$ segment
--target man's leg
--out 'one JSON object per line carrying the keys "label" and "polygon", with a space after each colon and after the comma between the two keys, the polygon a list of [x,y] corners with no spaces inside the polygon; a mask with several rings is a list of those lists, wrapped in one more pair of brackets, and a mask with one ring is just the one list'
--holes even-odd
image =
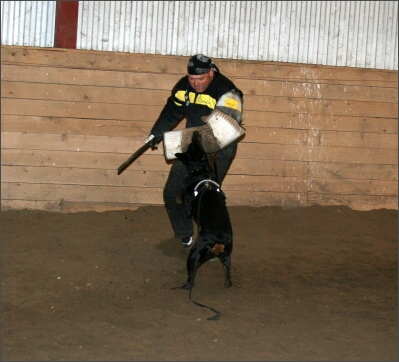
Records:
{"label": "man's leg", "polygon": [[216,159],[216,170],[219,184],[221,185],[235,156],[237,151],[237,143],[236,141],[221,150],[217,152]]}
{"label": "man's leg", "polygon": [[182,198],[182,195],[184,186],[184,182],[187,176],[187,168],[181,161],[175,160],[172,166],[166,183],[164,189],[164,200],[166,209],[176,238],[182,239],[186,237],[191,237],[193,234],[193,222],[191,218],[188,218]]}

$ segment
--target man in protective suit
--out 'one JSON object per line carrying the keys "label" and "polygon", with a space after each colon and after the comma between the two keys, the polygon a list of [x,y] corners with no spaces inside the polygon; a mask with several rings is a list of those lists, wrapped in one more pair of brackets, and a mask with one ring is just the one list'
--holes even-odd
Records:
{"label": "man in protective suit", "polygon": [[[226,102],[219,108],[224,112],[228,113],[240,123],[241,121],[243,92],[235,86],[233,82],[223,75],[209,57],[198,53],[190,58],[187,65],[187,74],[179,80],[173,88],[171,94],[152,129],[149,139],[153,141],[151,145],[154,149],[162,139],[165,132],[172,130],[179,122],[186,118],[186,128],[196,128],[206,125],[204,121],[218,105],[218,100],[227,93],[232,91],[240,97],[240,102]],[[189,247],[193,241],[193,222],[187,215],[184,205],[178,201],[182,193],[187,173],[187,168],[179,159],[173,161],[163,194],[166,209],[176,238],[181,239],[184,247]],[[220,186],[236,154],[238,141],[236,140],[216,152],[216,171]]]}

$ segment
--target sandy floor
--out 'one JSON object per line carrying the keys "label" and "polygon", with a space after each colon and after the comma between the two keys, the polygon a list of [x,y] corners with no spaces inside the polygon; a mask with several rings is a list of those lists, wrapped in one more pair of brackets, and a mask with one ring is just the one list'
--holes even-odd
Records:
{"label": "sandy floor", "polygon": [[223,271],[220,262],[208,262],[198,270],[196,284],[192,292],[193,299],[219,310],[223,314],[219,321],[206,320],[215,313],[190,302],[188,291],[171,288],[183,285],[186,279],[185,262],[188,253],[173,236],[164,207],[141,207],[135,211],[91,212],[71,214],[62,214],[33,211],[2,211],[2,315],[1,346],[2,360],[103,360],[182,360],[186,361],[281,360],[398,360],[398,214],[396,210],[354,211],[344,207],[315,207],[284,210],[277,207],[252,208],[231,206],[230,211],[234,232],[232,288],[225,288]]}

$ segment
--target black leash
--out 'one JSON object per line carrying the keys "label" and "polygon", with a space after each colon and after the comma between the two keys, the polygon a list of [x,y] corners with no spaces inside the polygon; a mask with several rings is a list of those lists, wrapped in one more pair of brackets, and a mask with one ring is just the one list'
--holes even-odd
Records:
{"label": "black leash", "polygon": [[208,319],[206,320],[219,320],[221,317],[221,313],[215,309],[211,307],[197,302],[192,299],[191,300],[194,304],[198,306],[207,308],[211,310],[216,313],[214,316],[206,318]]}

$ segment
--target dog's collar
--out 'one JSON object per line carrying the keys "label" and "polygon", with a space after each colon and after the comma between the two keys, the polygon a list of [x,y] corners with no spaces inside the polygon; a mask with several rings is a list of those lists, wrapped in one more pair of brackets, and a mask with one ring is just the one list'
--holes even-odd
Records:
{"label": "dog's collar", "polygon": [[205,179],[201,181],[197,183],[197,184],[194,188],[194,197],[198,195],[199,192],[198,189],[202,184],[207,184],[211,183],[217,187],[216,191],[220,192],[220,185],[216,182],[210,179]]}

